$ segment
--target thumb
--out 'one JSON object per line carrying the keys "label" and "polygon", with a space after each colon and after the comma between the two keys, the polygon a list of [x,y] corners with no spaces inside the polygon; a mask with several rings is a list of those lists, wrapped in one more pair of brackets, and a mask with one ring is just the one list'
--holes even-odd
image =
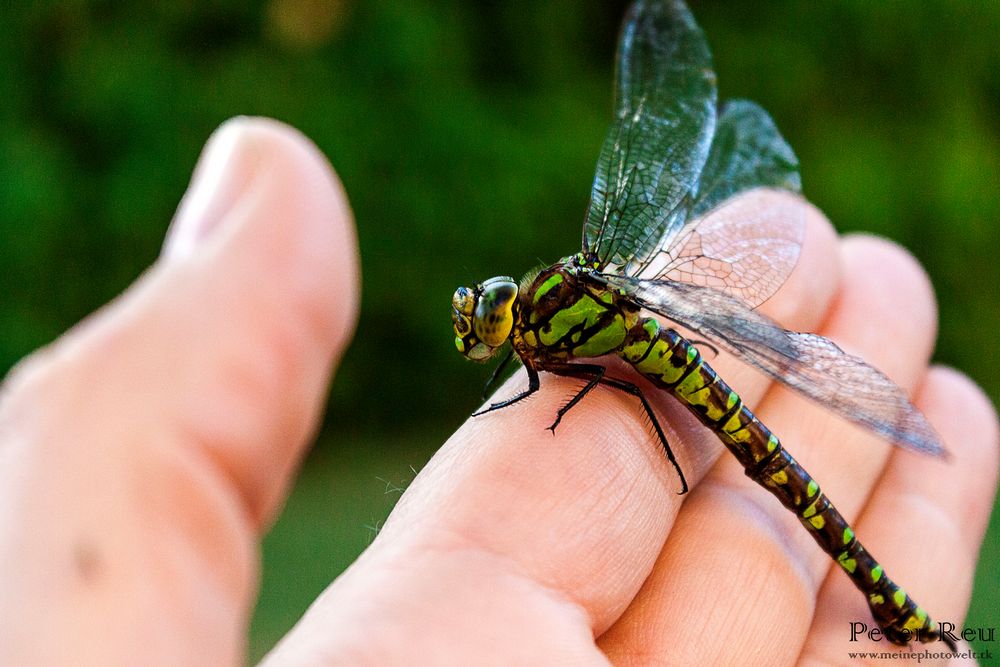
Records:
{"label": "thumb", "polygon": [[356,242],[347,204],[337,178],[314,146],[294,130],[273,121],[240,118],[224,124],[211,139],[174,221],[160,261],[121,297],[18,366],[0,393],[0,612],[0,664],[232,664],[242,661],[244,636],[256,584],[256,537],[279,505],[295,467],[317,423],[332,369],[348,340],[356,318],[358,273]]}

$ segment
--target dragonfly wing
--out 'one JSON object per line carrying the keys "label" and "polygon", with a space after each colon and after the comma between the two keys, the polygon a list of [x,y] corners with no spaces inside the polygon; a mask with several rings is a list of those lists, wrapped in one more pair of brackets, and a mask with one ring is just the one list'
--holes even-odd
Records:
{"label": "dragonfly wing", "polygon": [[787,331],[737,298],[721,290],[668,280],[650,281],[602,273],[601,278],[612,286],[622,289],[638,304],[708,338],[765,373],[825,407],[905,448],[939,456],[946,455],[939,438],[925,418],[911,403],[903,390],[885,375],[859,358],[843,351],[832,341],[819,335]]}
{"label": "dragonfly wing", "polygon": [[805,209],[797,199],[779,195],[780,191],[797,193],[801,189],[797,157],[780,134],[767,112],[753,102],[738,100],[726,105],[722,112],[691,208],[689,220],[664,241],[664,245],[644,260],[630,275],[650,280],[661,278],[713,287],[737,296],[752,307],[763,303],[783,284],[797,263],[804,230]]}
{"label": "dragonfly wing", "polygon": [[700,181],[692,212],[692,219],[705,215],[740,192],[760,187],[776,188],[797,192],[801,190],[798,160],[791,148],[780,134],[774,122],[766,111],[755,103],[747,100],[732,100],[727,103],[722,110],[707,160]]}
{"label": "dragonfly wing", "polygon": [[598,161],[583,236],[583,251],[595,255],[604,269],[627,273],[633,265],[654,253],[685,222],[701,170],[707,159],[715,126],[717,93],[710,53],[701,30],[680,0],[641,0],[633,4],[625,18],[619,43],[616,90],[616,117],[607,134]]}

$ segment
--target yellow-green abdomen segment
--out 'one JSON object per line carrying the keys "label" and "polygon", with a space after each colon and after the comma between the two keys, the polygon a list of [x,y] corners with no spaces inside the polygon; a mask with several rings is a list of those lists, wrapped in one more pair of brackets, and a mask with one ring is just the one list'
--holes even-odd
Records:
{"label": "yellow-green abdomen segment", "polygon": [[818,543],[839,565],[866,596],[873,615],[891,641],[905,643],[915,637],[923,642],[939,639],[938,625],[897,585],[886,576],[882,568],[857,539],[849,525],[811,477],[784,449],[775,435],[755,417],[738,396],[702,358],[696,347],[672,329],[661,327],[655,319],[643,318],[630,328],[619,354],[655,384],[674,393],[704,424],[718,434],[723,443],[738,459],[751,479],[768,489],[787,508],[793,512]]}

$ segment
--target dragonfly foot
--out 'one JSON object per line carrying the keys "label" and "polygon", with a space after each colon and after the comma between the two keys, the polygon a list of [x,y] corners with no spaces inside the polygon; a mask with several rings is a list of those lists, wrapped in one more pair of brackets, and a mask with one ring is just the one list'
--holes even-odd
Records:
{"label": "dragonfly foot", "polygon": [[547,429],[551,431],[554,435],[557,427],[560,424],[563,417],[568,411],[568,407],[564,407],[557,412],[557,415],[554,421]]}
{"label": "dragonfly foot", "polygon": [[526,390],[506,400],[490,404],[489,407],[482,409],[472,413],[471,417],[477,417],[487,413],[507,407],[532,395],[539,389],[540,383],[537,371],[528,366],[529,385]]}
{"label": "dragonfly foot", "polygon": [[481,416],[500,407],[499,404],[492,404],[487,408],[485,408],[472,413],[471,416],[476,417]]}

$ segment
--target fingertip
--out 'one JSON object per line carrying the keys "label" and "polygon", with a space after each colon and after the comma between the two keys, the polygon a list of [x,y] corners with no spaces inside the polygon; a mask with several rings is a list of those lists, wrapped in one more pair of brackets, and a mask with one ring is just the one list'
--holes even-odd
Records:
{"label": "fingertip", "polygon": [[259,164],[259,158],[252,139],[252,129],[241,116],[226,121],[213,131],[203,148],[192,174],[192,178],[167,233],[162,251],[162,257],[169,258],[186,256],[194,252],[199,243],[224,216],[246,190]]}
{"label": "fingertip", "polygon": [[[844,274],[854,279],[855,283],[852,295],[852,304],[860,314],[894,311],[900,314],[894,319],[894,327],[899,330],[915,329],[924,331],[928,356],[937,331],[937,301],[931,280],[925,269],[908,250],[891,240],[870,234],[852,234],[844,237],[841,243],[841,253]],[[882,344],[893,338],[893,327],[880,332]]]}
{"label": "fingertip", "polygon": [[250,284],[272,282],[293,300],[304,296],[310,322],[318,326],[317,337],[341,350],[354,329],[359,305],[359,267],[356,235],[351,211],[338,175],[314,143],[296,129],[270,118],[238,117],[225,122],[210,138],[195,170],[193,180],[168,231],[162,259],[167,261],[201,256],[202,261],[228,262],[228,271],[245,271]]}
{"label": "fingertip", "polygon": [[[277,270],[290,273],[300,280],[297,285],[305,295],[314,299],[316,332],[319,343],[325,341],[341,354],[352,336],[356,325],[360,306],[360,267],[358,243],[353,214],[341,180],[327,158],[312,141],[296,129],[271,119],[257,118],[262,144],[284,159],[275,162],[273,172],[282,182],[270,191],[274,197],[270,202],[277,208],[297,215],[301,221],[296,249]],[[284,225],[272,225],[269,230],[275,235],[268,239],[272,244],[280,243],[286,231]]]}
{"label": "fingertip", "polygon": [[950,488],[956,497],[954,504],[960,505],[959,516],[985,529],[986,521],[995,494],[1000,473],[1000,425],[995,407],[982,389],[966,375],[950,367],[934,366],[929,371],[916,398],[916,403],[943,437],[950,458],[945,464],[952,468],[952,477],[965,481]]}
{"label": "fingertip", "polygon": [[997,412],[991,400],[984,390],[966,374],[952,367],[938,364],[931,367],[917,398],[919,402],[931,404],[934,410],[939,411],[950,420],[975,430],[990,444],[989,450],[996,450],[1000,433]]}
{"label": "fingertip", "polygon": [[797,263],[788,278],[774,296],[761,305],[761,311],[788,329],[814,331],[822,322],[833,300],[841,280],[837,232],[822,212],[805,199],[785,193],[779,193],[780,198],[794,199],[794,211],[801,215],[804,222],[801,248]]}

